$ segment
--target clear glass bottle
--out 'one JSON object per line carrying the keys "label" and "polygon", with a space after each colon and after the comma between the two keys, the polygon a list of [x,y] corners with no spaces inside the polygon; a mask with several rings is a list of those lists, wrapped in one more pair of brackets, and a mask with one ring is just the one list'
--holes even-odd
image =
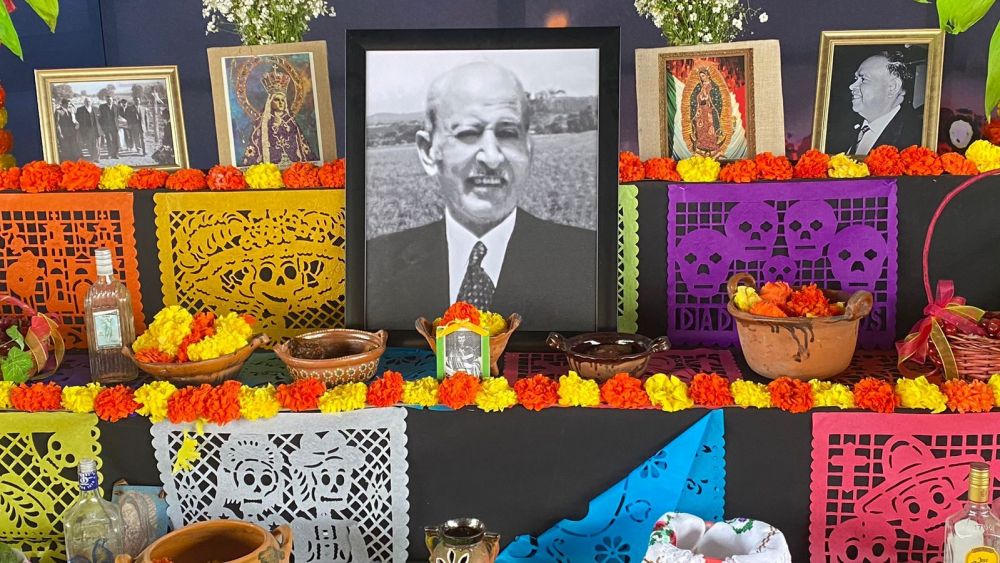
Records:
{"label": "clear glass bottle", "polygon": [[992,480],[988,463],[977,462],[971,464],[970,471],[968,501],[961,511],[948,517],[945,524],[945,536],[944,559],[945,563],[997,563],[1000,550],[1000,519],[990,508],[991,486]]}
{"label": "clear glass bottle", "polygon": [[123,532],[121,512],[117,505],[102,498],[98,489],[98,478],[95,460],[85,458],[80,461],[78,469],[81,496],[66,511],[63,519],[65,540],[68,560],[83,563],[91,563],[113,561],[116,555],[124,553],[122,546]]}
{"label": "clear glass bottle", "polygon": [[114,275],[111,251],[104,248],[95,249],[95,256],[97,271],[97,279],[88,291],[85,301],[85,320],[89,350],[89,357],[92,380],[104,384],[113,384],[131,381],[137,377],[137,367],[121,352],[122,346],[131,346],[135,339],[134,319],[130,292]]}

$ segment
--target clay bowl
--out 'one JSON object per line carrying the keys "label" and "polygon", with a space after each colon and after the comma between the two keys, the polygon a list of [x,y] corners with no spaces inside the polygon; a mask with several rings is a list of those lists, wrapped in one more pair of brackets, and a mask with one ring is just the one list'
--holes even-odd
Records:
{"label": "clay bowl", "polygon": [[[368,382],[376,373],[380,358],[385,351],[388,335],[384,329],[373,333],[359,330],[339,329],[326,329],[307,333],[285,341],[274,347],[274,353],[284,362],[292,379],[298,379],[314,377],[322,380],[329,386],[347,383]],[[318,355],[324,359],[312,359],[296,356],[307,353]]]}
{"label": "clay bowl", "polygon": [[[495,377],[500,375],[500,371],[498,365],[498,361],[502,356],[509,339],[513,333],[519,326],[522,320],[519,314],[515,313],[506,318],[507,330],[495,336],[489,337],[490,357],[490,374]],[[436,336],[435,329],[432,322],[423,317],[416,320],[415,325],[416,330],[426,339],[432,351],[436,352]]]}
{"label": "clay bowl", "polygon": [[860,321],[870,313],[874,298],[870,292],[860,291],[850,294],[838,291],[823,290],[830,302],[845,302],[845,313],[839,316],[774,318],[755,315],[739,310],[732,301],[738,287],[743,284],[756,288],[756,281],[748,273],[739,273],[731,277],[727,285],[730,300],[727,307],[735,322],[743,353],[749,366],[755,372],[772,380],[785,376],[800,380],[832,378],[847,369],[855,352]]}
{"label": "clay bowl", "polygon": [[651,355],[655,352],[670,350],[671,345],[667,337],[663,336],[655,339],[636,334],[612,332],[586,333],[566,339],[561,334],[553,332],[548,335],[547,342],[549,346],[565,353],[571,370],[575,371],[580,377],[602,381],[609,379],[619,373],[627,373],[634,377],[644,376]]}
{"label": "clay bowl", "polygon": [[260,334],[251,339],[248,345],[230,354],[207,360],[181,363],[148,363],[137,360],[130,347],[124,346],[121,352],[137,365],[141,370],[159,380],[164,380],[179,386],[209,384],[217,384],[227,380],[236,378],[245,362],[256,349],[271,342],[266,334]]}
{"label": "clay bowl", "polygon": [[152,543],[135,559],[125,555],[118,556],[114,563],[151,563],[159,559],[167,559],[174,563],[203,563],[207,561],[217,561],[221,563],[257,563],[263,561],[278,561],[285,563],[289,561],[293,544],[292,530],[286,525],[280,526],[270,533],[255,524],[234,520],[213,520],[190,525],[170,533]]}

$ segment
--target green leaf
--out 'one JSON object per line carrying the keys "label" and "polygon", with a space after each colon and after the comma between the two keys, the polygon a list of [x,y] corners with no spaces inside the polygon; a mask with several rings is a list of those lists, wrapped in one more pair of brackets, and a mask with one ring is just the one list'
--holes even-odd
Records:
{"label": "green leaf", "polygon": [[0,2],[0,42],[23,61],[23,53],[19,38],[14,27],[10,14],[6,10]]}
{"label": "green leaf", "polygon": [[38,15],[49,27],[51,32],[55,33],[59,11],[59,0],[25,0]]}
{"label": "green leaf", "polygon": [[18,344],[21,350],[24,350],[25,346],[24,336],[20,332],[16,324],[8,327],[6,331],[7,336],[13,341]]}
{"label": "green leaf", "polygon": [[918,3],[929,4],[930,2],[930,0],[913,0]]}
{"label": "green leaf", "polygon": [[984,17],[996,0],[937,0],[937,7],[941,29],[952,34],[958,34],[967,30]]}
{"label": "green leaf", "polygon": [[28,379],[28,375],[33,367],[33,360],[31,354],[16,348],[12,348],[8,353],[7,357],[0,363],[0,371],[2,371],[3,379],[18,384],[23,383]]}
{"label": "green leaf", "polygon": [[[19,563],[20,559],[18,556],[16,556],[12,548],[5,544],[0,543],[0,563]],[[0,9],[3,9],[1,5]]]}
{"label": "green leaf", "polygon": [[990,42],[985,97],[985,107],[987,119],[991,119],[993,111],[1000,103],[1000,65],[1000,23],[994,32]]}

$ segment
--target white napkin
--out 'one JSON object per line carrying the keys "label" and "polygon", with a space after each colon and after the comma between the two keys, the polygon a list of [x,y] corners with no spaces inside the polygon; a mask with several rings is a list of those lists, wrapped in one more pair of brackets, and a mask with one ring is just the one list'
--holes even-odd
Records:
{"label": "white napkin", "polygon": [[650,539],[650,545],[644,558],[646,563],[791,563],[791,557],[785,538],[779,530],[766,523],[744,518],[739,518],[716,523],[707,523],[700,518],[691,514],[668,512],[659,518]]}

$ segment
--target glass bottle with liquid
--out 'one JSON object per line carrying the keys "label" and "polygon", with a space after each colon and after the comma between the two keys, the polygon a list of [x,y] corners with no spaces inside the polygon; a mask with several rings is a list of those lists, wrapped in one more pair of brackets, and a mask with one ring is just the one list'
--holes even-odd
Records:
{"label": "glass bottle with liquid", "polygon": [[66,510],[63,520],[67,557],[69,561],[90,563],[114,561],[115,556],[124,553],[122,546],[123,538],[122,516],[118,505],[108,501],[101,497],[98,487],[96,460],[84,458],[80,462],[78,469],[80,492],[79,498]]}
{"label": "glass bottle with liquid", "polygon": [[102,247],[95,251],[97,279],[88,291],[85,301],[85,320],[89,350],[89,357],[92,380],[104,384],[115,384],[134,380],[137,376],[137,368],[121,351],[123,346],[131,346],[135,339],[134,319],[130,292],[114,275],[111,251]]}
{"label": "glass bottle with liquid", "polygon": [[991,478],[989,465],[981,462],[971,463],[970,472],[968,501],[961,511],[947,518],[945,525],[945,536],[944,557],[945,563],[997,563],[1000,552],[1000,520],[990,507],[991,489]]}

